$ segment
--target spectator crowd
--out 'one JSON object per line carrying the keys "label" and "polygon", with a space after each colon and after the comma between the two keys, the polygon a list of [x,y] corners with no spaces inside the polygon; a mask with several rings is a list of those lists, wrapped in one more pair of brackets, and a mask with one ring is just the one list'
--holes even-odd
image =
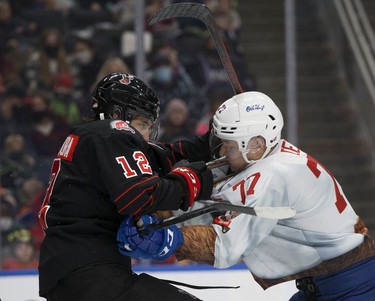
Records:
{"label": "spectator crowd", "polygon": [[[81,122],[81,117],[90,114],[91,92],[98,81],[110,72],[124,72],[133,73],[136,51],[127,38],[134,33],[135,10],[136,0],[33,0],[29,1],[15,0],[0,0],[0,207],[0,257],[1,269],[28,269],[38,267],[38,251],[44,235],[38,220],[38,214],[48,182],[51,163],[72,125]],[[229,0],[181,1],[145,0],[145,33],[150,39],[151,47],[145,47],[146,61],[144,81],[151,85],[161,100],[161,129],[158,140],[169,141],[207,131],[210,119],[219,104],[232,96],[233,92],[211,38],[203,23],[193,19],[184,18],[168,20],[150,26],[148,22],[151,16],[163,6],[180,2],[195,2],[205,4],[212,10],[221,34],[242,85],[246,91],[255,90],[255,81],[248,69],[241,48],[240,36],[242,25],[237,2]],[[139,261],[134,264],[151,264]]]}

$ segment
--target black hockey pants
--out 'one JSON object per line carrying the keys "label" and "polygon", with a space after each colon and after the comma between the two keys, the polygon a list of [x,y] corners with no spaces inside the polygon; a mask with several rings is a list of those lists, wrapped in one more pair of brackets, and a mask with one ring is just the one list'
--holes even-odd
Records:
{"label": "black hockey pants", "polygon": [[47,301],[142,301],[203,301],[196,297],[164,281],[143,273],[139,275],[138,274],[130,273],[123,266],[116,264],[102,264],[100,265],[93,265],[85,267],[70,273],[66,277],[59,281],[58,285],[47,294]]}

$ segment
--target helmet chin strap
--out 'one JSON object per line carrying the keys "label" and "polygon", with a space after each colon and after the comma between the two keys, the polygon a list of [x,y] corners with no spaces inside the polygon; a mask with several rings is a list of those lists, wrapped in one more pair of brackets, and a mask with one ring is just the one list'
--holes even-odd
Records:
{"label": "helmet chin strap", "polygon": [[[118,119],[116,118],[112,118],[114,117],[109,114],[103,113],[99,113],[99,118],[100,120],[111,119]],[[107,119],[106,117],[107,115]]]}

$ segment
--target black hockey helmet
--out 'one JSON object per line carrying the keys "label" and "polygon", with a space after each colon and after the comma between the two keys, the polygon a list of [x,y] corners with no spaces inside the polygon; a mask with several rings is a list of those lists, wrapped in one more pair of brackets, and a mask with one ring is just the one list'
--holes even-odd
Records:
{"label": "black hockey helmet", "polygon": [[92,96],[92,109],[98,119],[103,119],[107,118],[123,120],[128,123],[136,116],[140,115],[150,119],[153,123],[157,123],[159,118],[160,101],[156,94],[140,79],[133,75],[125,73],[112,73],[103,78],[97,85],[93,91]]}

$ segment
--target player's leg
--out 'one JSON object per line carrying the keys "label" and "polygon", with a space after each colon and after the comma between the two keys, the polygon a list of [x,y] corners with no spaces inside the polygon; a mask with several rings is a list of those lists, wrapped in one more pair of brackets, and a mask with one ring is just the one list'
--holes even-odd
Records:
{"label": "player's leg", "polygon": [[199,301],[200,299],[174,286],[163,280],[158,279],[147,274],[142,274],[138,275],[131,272],[127,266],[116,264],[102,264],[88,266],[72,272],[59,282],[57,286],[48,293],[47,297],[47,301],[109,301],[182,301]]}
{"label": "player's leg", "polygon": [[139,275],[134,275],[136,278],[136,280],[132,287],[122,296],[115,301],[126,301],[128,300],[145,301],[203,301],[181,289],[174,286],[163,280],[161,280],[150,275],[143,273]]}
{"label": "player's leg", "polygon": [[344,301],[358,301],[369,300],[375,301],[375,257],[371,257],[371,258],[363,260],[349,267],[338,273],[334,273],[330,275],[322,277],[316,277],[315,282],[319,289],[322,297],[317,298],[317,301],[337,300]]}
{"label": "player's leg", "polygon": [[[293,295],[290,301],[306,301],[310,300],[319,301],[328,301],[332,300],[349,301],[360,301],[367,300],[375,301],[375,257],[373,257],[359,262],[347,268],[342,271],[325,276],[314,277],[306,278],[307,282],[301,283],[301,279],[296,282],[300,282],[299,291]],[[316,292],[317,293],[311,293],[312,286]]]}
{"label": "player's leg", "polygon": [[293,295],[289,300],[290,301],[306,301],[308,300],[304,293],[301,291],[299,291]]}
{"label": "player's leg", "polygon": [[106,264],[100,264],[87,266],[69,273],[61,280],[59,282],[56,287],[49,292],[46,297],[47,301],[92,301],[115,300],[125,292],[130,289],[134,282],[133,274],[128,265],[115,264],[110,263]]}

